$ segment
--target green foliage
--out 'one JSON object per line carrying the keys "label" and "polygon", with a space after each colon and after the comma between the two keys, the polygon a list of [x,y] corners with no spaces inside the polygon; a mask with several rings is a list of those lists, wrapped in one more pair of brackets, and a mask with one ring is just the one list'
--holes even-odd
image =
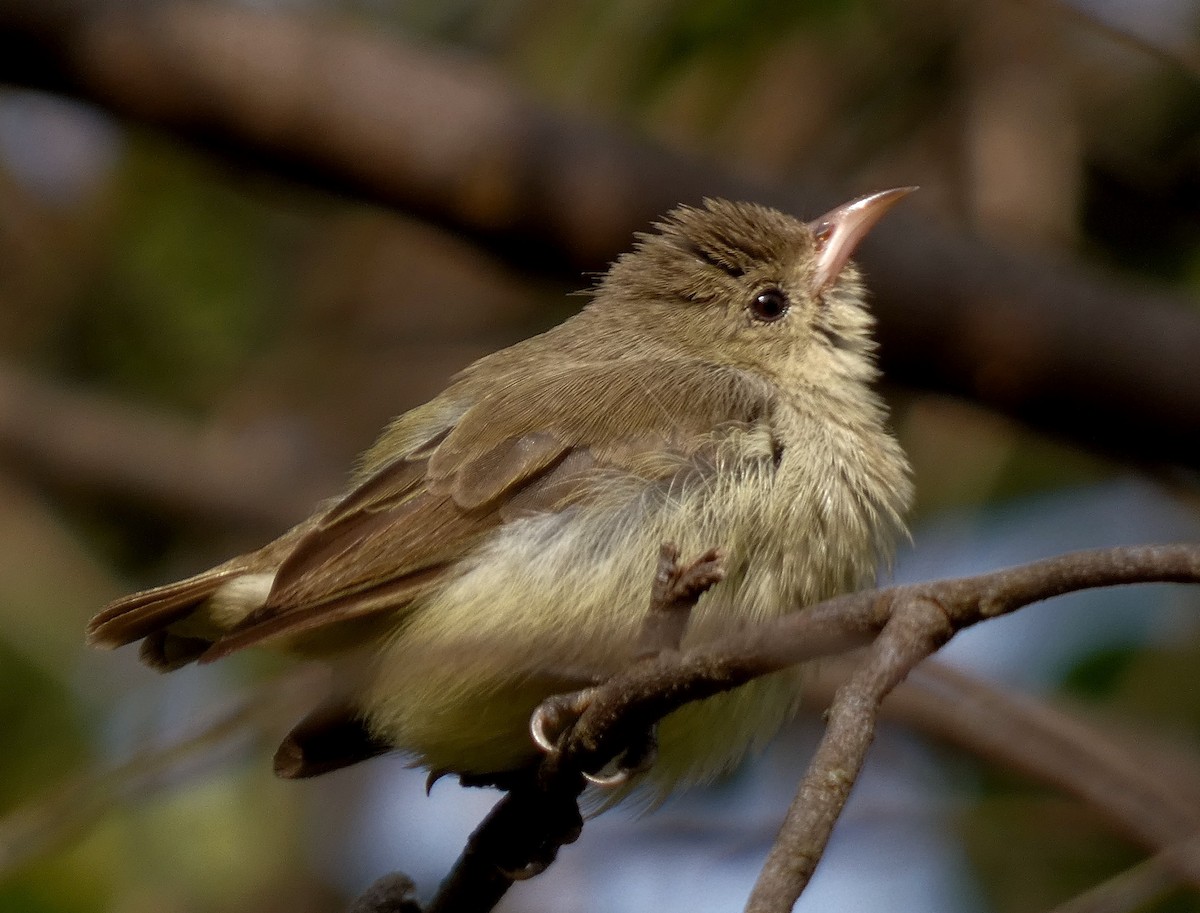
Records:
{"label": "green foliage", "polygon": [[98,868],[96,855],[85,848],[73,850],[40,862],[10,879],[0,882],[0,913],[99,913],[112,909],[109,900],[111,867],[114,860],[107,860],[108,868]]}
{"label": "green foliage", "polygon": [[[60,903],[45,890],[46,879],[25,877],[5,885],[0,885],[0,913],[69,913],[85,913],[78,906]],[[90,909],[101,909],[99,903]]]}
{"label": "green foliage", "polygon": [[[1111,826],[1096,812],[1075,801],[1013,775],[988,768],[980,772],[981,799],[961,817],[966,848],[996,913],[1049,908],[1143,861],[1144,849],[1114,836]],[[1063,680],[1066,693],[1093,702],[1104,719],[1126,721],[1108,730],[1111,737],[1138,742],[1143,748],[1156,743],[1165,758],[1174,752],[1194,752],[1200,733],[1200,694],[1194,686],[1200,643],[1180,643],[1172,649],[1104,649],[1082,658]],[[1142,913],[1178,913],[1196,909],[1194,892],[1171,890],[1136,909]]]}
{"label": "green foliage", "polygon": [[1193,751],[1200,742],[1200,690],[1196,686],[1196,671],[1200,666],[1200,640],[1195,639],[1172,644],[1170,648],[1154,647],[1145,648],[1133,655],[1121,680],[1121,686],[1113,692],[1108,702],[1114,713],[1143,725],[1174,733],[1189,740]]}

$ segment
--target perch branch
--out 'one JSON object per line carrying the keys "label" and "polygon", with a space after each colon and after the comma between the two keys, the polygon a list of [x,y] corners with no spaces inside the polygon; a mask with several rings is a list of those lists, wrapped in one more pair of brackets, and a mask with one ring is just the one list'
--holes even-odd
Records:
{"label": "perch branch", "polygon": [[[1043,599],[1086,588],[1148,582],[1200,583],[1200,545],[1163,545],[1077,552],[983,575],[872,590],[838,597],[775,620],[731,633],[719,643],[683,653],[668,650],[632,665],[597,687],[537,786],[513,788],[471,838],[473,846],[493,846],[509,852],[502,866],[492,857],[465,852],[446,883],[474,880],[463,874],[470,865],[502,875],[548,864],[560,843],[573,838],[575,819],[562,813],[568,804],[553,789],[566,789],[572,809],[583,784],[581,771],[598,769],[658,720],[687,702],[707,697],[793,664],[874,642],[850,682],[835,697],[828,728],[749,907],[757,913],[789,910],[811,875],[872,738],[879,703],[921,661],[959,630]],[[491,909],[499,895],[492,900],[433,908],[463,913]],[[515,857],[510,852],[517,846],[530,848]]]}
{"label": "perch branch", "polygon": [[[543,871],[554,860],[560,847],[577,839],[583,825],[577,801],[586,785],[585,772],[598,770],[619,753],[618,747],[607,756],[599,756],[594,748],[576,738],[572,727],[535,772],[518,778],[504,797],[470,837],[466,847],[426,913],[458,913],[492,909],[514,881],[526,879]],[[722,578],[721,553],[715,549],[686,564],[680,562],[677,548],[667,542],[659,553],[647,619],[671,619],[667,626],[649,621],[640,638],[643,649],[655,646],[660,653],[676,652],[687,619],[701,595]],[[606,744],[625,746],[643,741],[654,719],[640,729],[620,720],[620,733]],[[654,653],[634,663],[632,669],[654,660]],[[580,706],[586,707],[596,692],[589,690]],[[358,902],[351,913],[367,913]],[[370,891],[383,894],[380,881]],[[378,903],[372,910],[382,913]]]}

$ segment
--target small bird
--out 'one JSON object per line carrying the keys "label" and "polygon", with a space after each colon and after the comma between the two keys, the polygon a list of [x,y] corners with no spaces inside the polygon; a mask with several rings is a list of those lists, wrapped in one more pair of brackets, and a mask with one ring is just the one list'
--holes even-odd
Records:
{"label": "small bird", "polygon": [[[909,468],[877,392],[873,324],[858,271],[848,259],[867,232],[911,187],[863,196],[807,223],[765,206],[712,199],[671,211],[611,266],[581,312],[549,331],[480,359],[455,376],[443,394],[395,419],[363,456],[347,492],[271,543],[190,578],[116,600],[89,622],[89,640],[109,648],[141,640],[141,660],[164,672],[263,643],[334,662],[337,694],[295,726],[276,754],[275,771],[285,777],[313,776],[395,749],[437,775],[454,772],[468,781],[498,782],[537,763],[542,753],[530,733],[530,717],[547,697],[601,681],[633,660],[661,543],[672,541],[688,556],[719,546],[725,555],[724,578],[700,598],[682,647],[712,643],[737,626],[772,618],[872,582],[878,565],[889,558],[912,496]],[[659,724],[657,761],[639,779],[653,794],[717,776],[775,733],[795,709],[801,673],[789,669],[677,710]]]}

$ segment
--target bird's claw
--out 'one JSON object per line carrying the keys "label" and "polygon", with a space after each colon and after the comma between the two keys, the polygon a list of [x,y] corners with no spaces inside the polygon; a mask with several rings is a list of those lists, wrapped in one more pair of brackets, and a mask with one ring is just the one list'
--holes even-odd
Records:
{"label": "bird's claw", "polygon": [[[539,705],[530,718],[530,732],[535,743],[548,755],[557,752],[564,737],[590,704],[597,689],[590,688],[570,693],[552,696]],[[603,770],[610,772],[583,772],[584,778],[593,786],[609,789],[623,785],[638,775],[650,769],[657,758],[657,725],[650,727],[637,742],[628,747]]]}
{"label": "bird's claw", "polygon": [[650,769],[658,758],[657,725],[653,724],[647,729],[636,742],[627,747],[613,762],[606,766],[605,770],[611,769],[612,773],[582,773],[586,780],[594,786],[609,789],[621,786]]}
{"label": "bird's claw", "polygon": [[561,740],[570,728],[588,707],[596,690],[588,688],[579,691],[554,695],[542,702],[533,713],[530,720],[530,729],[533,740],[547,755],[556,751]]}

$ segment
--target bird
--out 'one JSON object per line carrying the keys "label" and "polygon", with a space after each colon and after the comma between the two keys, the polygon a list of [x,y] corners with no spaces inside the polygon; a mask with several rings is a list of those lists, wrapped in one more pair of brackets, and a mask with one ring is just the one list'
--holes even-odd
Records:
{"label": "bird", "polygon": [[[361,458],[345,492],[267,545],[188,578],[118,599],[90,620],[86,634],[93,645],[112,648],[140,641],[141,661],[162,672],[258,647],[323,658],[334,668],[334,692],[294,726],[275,755],[275,773],[288,778],[316,776],[394,750],[435,774],[497,784],[538,764],[542,751],[530,733],[530,718],[548,697],[602,680],[632,661],[661,544],[670,540],[685,554],[722,549],[724,577],[703,595],[692,614],[681,648],[719,643],[723,634],[871,584],[903,535],[913,491],[909,466],[878,391],[874,323],[860,272],[850,258],[860,242],[889,209],[915,187],[865,194],[809,222],[760,204],[713,199],[672,209],[611,265],[580,312],[548,331],[481,358],[454,376],[441,394],[393,420]],[[660,721],[657,758],[638,780],[653,796],[714,778],[763,745],[793,714],[803,688],[803,669],[788,669],[680,708]]]}

